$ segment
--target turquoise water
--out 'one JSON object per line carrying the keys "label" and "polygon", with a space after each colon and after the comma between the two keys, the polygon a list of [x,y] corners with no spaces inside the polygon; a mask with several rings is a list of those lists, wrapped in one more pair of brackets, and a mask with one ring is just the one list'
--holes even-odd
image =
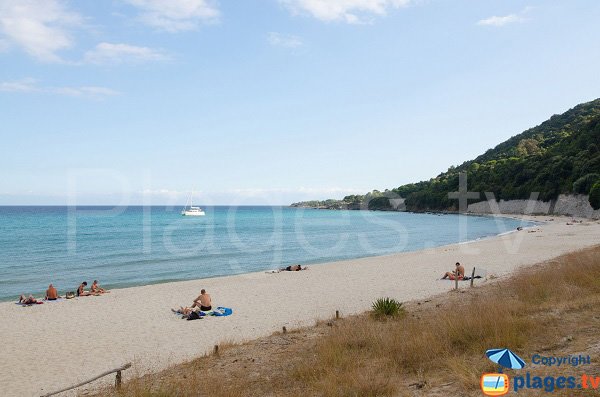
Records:
{"label": "turquoise water", "polygon": [[[207,207],[205,217],[181,217],[180,208],[160,207],[85,207],[81,208],[53,207],[0,207],[0,300],[13,299],[21,293],[40,293],[52,282],[62,292],[75,289],[80,282],[98,279],[101,285],[112,288],[244,273],[282,267],[295,263],[307,264],[416,250],[495,235],[527,225],[518,220],[468,216],[356,211],[333,211],[278,207]],[[468,219],[461,230],[459,218]]]}

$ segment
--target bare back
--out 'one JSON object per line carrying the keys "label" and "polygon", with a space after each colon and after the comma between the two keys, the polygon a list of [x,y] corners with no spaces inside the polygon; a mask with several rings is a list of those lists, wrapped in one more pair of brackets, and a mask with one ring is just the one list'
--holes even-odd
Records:
{"label": "bare back", "polygon": [[55,287],[51,287],[46,291],[46,295],[47,299],[57,299],[58,297],[58,292],[56,288]]}
{"label": "bare back", "polygon": [[203,294],[201,294],[199,298],[201,306],[208,307],[212,306],[211,298],[209,294],[207,293]]}

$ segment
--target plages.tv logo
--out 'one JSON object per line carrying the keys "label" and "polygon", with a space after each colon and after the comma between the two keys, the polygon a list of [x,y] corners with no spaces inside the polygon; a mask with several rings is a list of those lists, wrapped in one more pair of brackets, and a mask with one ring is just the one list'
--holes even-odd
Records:
{"label": "plages.tv logo", "polygon": [[515,369],[520,369],[525,366],[525,362],[517,355],[508,349],[490,349],[486,351],[486,356],[493,362],[499,365],[498,372],[496,373],[487,373],[482,375],[480,382],[480,386],[483,393],[488,396],[501,396],[508,393],[510,386],[510,382],[508,376],[502,373],[502,368]]}

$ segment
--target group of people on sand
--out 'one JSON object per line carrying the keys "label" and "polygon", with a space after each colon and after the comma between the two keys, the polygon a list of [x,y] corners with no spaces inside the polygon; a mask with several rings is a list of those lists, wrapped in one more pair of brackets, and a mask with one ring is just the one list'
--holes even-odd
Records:
{"label": "group of people on sand", "polygon": [[303,267],[301,265],[295,264],[297,265],[291,265],[284,268],[279,269],[279,271],[295,271],[308,270],[308,268],[307,266]]}
{"label": "group of people on sand", "polygon": [[[57,290],[53,285],[54,284],[50,284],[47,290],[46,289],[44,300],[47,301],[54,301],[60,298],[60,297]],[[21,295],[19,299],[19,303],[27,305],[40,303],[39,302],[33,295],[29,295],[29,297],[25,297],[24,295]]]}
{"label": "group of people on sand", "polygon": [[187,307],[183,307],[183,306],[178,309],[170,309],[174,312],[183,316],[183,318],[189,318],[193,313],[202,312],[208,312],[212,310],[212,300],[210,294],[207,293],[205,289],[202,289],[200,294],[193,302],[191,306]]}
{"label": "group of people on sand", "polygon": [[97,280],[94,280],[90,289],[90,291],[86,291],[85,289],[87,286],[87,282],[85,281],[80,284],[76,292],[76,296],[81,296],[98,295],[103,294],[108,292],[110,292],[100,287]]}
{"label": "group of people on sand", "polygon": [[[98,280],[94,280],[91,287],[89,291],[84,290],[87,286],[87,282],[85,281],[80,284],[76,292],[68,292],[64,295],[66,299],[72,298],[76,295],[77,296],[81,296],[98,295],[110,292],[110,291],[100,287],[98,283]],[[45,293],[44,301],[54,301],[62,297],[59,295],[58,291],[55,286],[51,283]],[[36,299],[32,294],[26,297],[22,294],[19,298],[19,303],[26,305],[36,304],[41,303],[41,300]]]}

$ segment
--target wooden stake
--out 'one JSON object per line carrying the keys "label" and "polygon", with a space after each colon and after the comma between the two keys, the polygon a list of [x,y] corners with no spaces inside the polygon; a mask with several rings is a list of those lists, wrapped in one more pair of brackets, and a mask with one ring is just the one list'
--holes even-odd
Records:
{"label": "wooden stake", "polygon": [[336,319],[339,319],[340,318],[340,314],[339,310],[336,310]]}
{"label": "wooden stake", "polygon": [[214,354],[217,355],[219,354],[219,347],[218,345],[214,345]]}
{"label": "wooden stake", "polygon": [[110,374],[117,372],[117,379],[115,385],[120,384],[122,379],[121,372],[131,367],[131,363],[127,363],[121,367],[103,373],[91,379],[58,391],[57,391],[43,395],[42,397],[48,397],[74,389],[80,387]]}
{"label": "wooden stake", "polygon": [[470,287],[473,287],[474,283],[475,270],[475,266],[472,271],[472,273],[470,281]]}
{"label": "wooden stake", "polygon": [[116,373],[115,386],[118,391],[121,387],[122,381],[122,373],[121,371],[117,371]]}
{"label": "wooden stake", "polygon": [[287,333],[287,329],[286,326],[283,326],[283,334],[286,334]]}

